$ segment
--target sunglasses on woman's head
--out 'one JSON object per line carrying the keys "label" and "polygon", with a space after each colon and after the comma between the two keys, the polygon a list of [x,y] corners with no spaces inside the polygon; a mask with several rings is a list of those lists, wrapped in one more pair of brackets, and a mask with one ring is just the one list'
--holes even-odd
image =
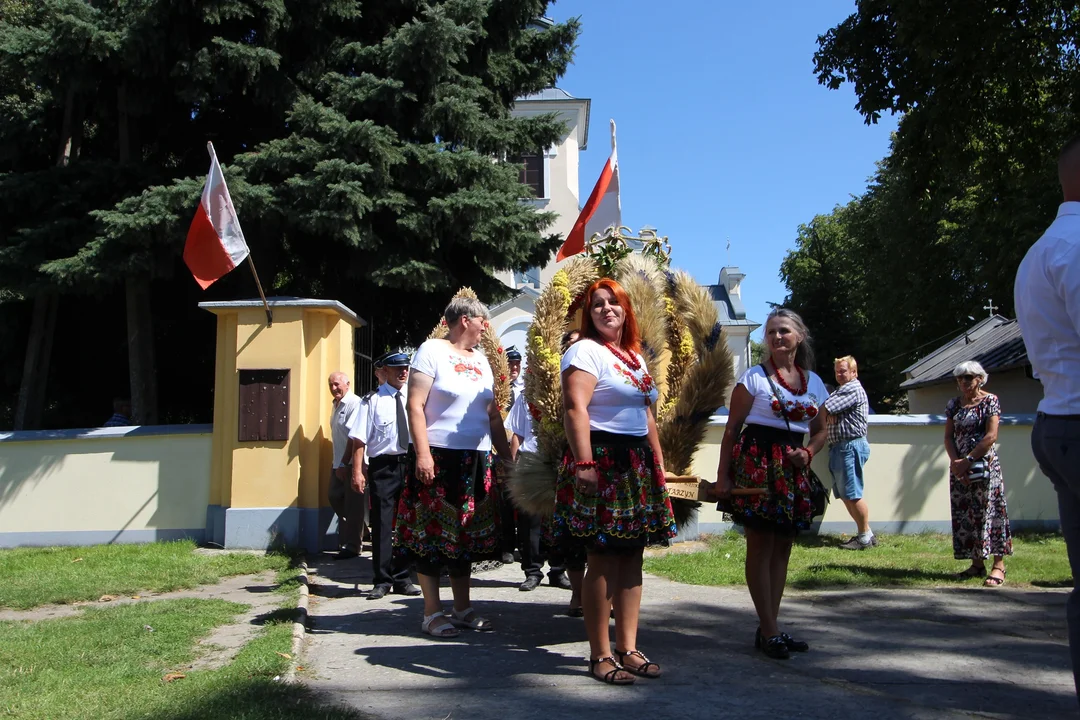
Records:
{"label": "sunglasses on woman's head", "polygon": [[957,376],[957,379],[966,381],[970,381],[976,378],[976,376],[969,374],[964,374]]}

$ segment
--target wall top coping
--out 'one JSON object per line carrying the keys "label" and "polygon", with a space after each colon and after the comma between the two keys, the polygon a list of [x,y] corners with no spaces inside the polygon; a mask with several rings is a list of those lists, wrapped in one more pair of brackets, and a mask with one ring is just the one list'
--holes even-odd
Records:
{"label": "wall top coping", "polygon": [[[331,310],[339,314],[355,327],[361,327],[367,325],[366,321],[340,302],[334,300],[303,298],[287,296],[276,296],[266,298],[271,309],[293,307]],[[198,306],[215,314],[219,314],[222,310],[239,309],[263,309],[262,299],[251,299],[228,301],[212,301],[200,302]]]}
{"label": "wall top coping", "polygon": [[[164,436],[213,434],[213,424],[184,424],[176,425],[136,426],[32,431],[14,431],[0,432],[0,442],[29,442],[40,441],[133,438]],[[910,414],[906,415],[869,415],[869,426],[943,426],[946,419],[944,415]],[[1005,414],[1000,417],[1000,425],[1025,426],[1034,425],[1035,414]],[[712,426],[727,426],[727,415],[713,415],[708,424]]]}
{"label": "wall top coping", "polygon": [[[945,426],[946,416],[942,414],[921,414],[883,415],[870,415],[868,421],[869,427],[880,426]],[[1003,414],[999,421],[999,425],[1024,426],[1034,425],[1036,414]],[[710,418],[709,425],[726,426],[727,422],[727,415],[714,415]]]}
{"label": "wall top coping", "polygon": [[208,435],[213,433],[213,424],[185,424],[178,425],[127,426],[123,427],[93,428],[54,430],[0,432],[0,443],[9,442],[33,442],[67,440],[98,440],[122,438],[138,438],[186,435]]}

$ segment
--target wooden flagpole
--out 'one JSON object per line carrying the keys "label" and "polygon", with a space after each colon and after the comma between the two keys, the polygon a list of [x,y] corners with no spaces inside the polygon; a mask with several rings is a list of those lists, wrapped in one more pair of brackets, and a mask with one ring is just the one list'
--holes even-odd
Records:
{"label": "wooden flagpole", "polygon": [[267,326],[272,327],[273,320],[272,311],[269,306],[258,276],[249,250],[247,260],[255,281],[260,297],[263,301],[267,319]]}

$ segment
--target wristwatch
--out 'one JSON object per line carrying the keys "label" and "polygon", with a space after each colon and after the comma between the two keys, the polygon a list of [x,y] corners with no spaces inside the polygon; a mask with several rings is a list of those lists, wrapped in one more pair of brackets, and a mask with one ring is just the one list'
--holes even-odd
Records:
{"label": "wristwatch", "polygon": [[964,459],[968,461],[968,462],[972,464],[976,462],[975,457],[974,459],[971,455],[967,455]]}

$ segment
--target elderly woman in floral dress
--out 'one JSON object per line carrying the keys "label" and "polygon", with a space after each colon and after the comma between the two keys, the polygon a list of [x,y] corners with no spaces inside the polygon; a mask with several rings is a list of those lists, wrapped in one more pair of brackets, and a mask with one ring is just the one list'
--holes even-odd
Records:
{"label": "elderly woman in floral dress", "polygon": [[[946,407],[945,447],[950,460],[950,500],[952,519],[954,557],[959,560],[971,560],[971,565],[959,575],[963,578],[987,576],[983,584],[994,588],[1004,584],[1006,575],[1004,556],[1012,554],[1011,526],[1008,519],[1002,471],[996,445],[1001,407],[997,396],[983,390],[989,376],[979,363],[970,361],[957,365],[953,372],[961,395],[949,401]],[[990,574],[986,576],[985,559],[994,558]]]}

